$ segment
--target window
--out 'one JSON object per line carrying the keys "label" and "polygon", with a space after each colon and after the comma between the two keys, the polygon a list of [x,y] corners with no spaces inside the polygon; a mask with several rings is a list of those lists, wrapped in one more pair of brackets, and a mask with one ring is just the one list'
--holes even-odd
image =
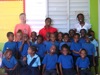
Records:
{"label": "window", "polygon": [[53,23],[53,27],[55,27],[59,30],[58,31],[64,32],[68,32],[69,30],[69,29],[73,28],[74,24],[78,23],[77,22],[77,18],[76,17],[78,13],[83,13],[85,16],[87,22],[89,22],[89,0],[25,0],[26,2],[25,1],[26,5],[25,3],[26,12],[25,10],[27,17],[27,23],[31,26],[32,30],[37,32],[43,27],[45,23],[44,22],[45,18],[48,17],[52,18],[53,22],[52,25]]}

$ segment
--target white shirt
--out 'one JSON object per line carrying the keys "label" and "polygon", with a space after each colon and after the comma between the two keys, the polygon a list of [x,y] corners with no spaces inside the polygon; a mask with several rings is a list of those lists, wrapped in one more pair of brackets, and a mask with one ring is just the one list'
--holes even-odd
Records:
{"label": "white shirt", "polygon": [[91,28],[91,24],[85,22],[85,23],[83,27],[79,24],[81,23],[79,23],[75,25],[75,29],[77,30],[77,34],[78,32],[79,34],[81,29],[85,29],[87,31]]}
{"label": "white shirt", "polygon": [[36,54],[32,57],[28,54],[27,57],[27,64],[29,65],[33,59],[34,58],[36,58],[36,60],[32,65],[32,67],[39,67],[41,64],[39,56]]}

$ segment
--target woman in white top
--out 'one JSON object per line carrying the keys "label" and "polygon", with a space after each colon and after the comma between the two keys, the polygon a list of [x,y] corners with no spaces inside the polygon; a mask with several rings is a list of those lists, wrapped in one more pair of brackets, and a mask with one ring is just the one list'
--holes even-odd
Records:
{"label": "woman in white top", "polygon": [[81,29],[85,29],[87,32],[90,28],[91,30],[91,24],[87,23],[86,23],[84,19],[85,19],[84,15],[81,13],[77,15],[77,20],[78,18],[79,23],[75,25],[75,29],[77,32],[78,33],[79,33]]}

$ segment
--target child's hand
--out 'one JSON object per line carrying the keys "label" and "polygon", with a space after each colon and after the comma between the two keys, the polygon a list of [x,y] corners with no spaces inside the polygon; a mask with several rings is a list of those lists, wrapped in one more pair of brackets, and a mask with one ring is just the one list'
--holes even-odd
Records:
{"label": "child's hand", "polygon": [[26,61],[28,59],[25,57],[23,57],[23,61]]}

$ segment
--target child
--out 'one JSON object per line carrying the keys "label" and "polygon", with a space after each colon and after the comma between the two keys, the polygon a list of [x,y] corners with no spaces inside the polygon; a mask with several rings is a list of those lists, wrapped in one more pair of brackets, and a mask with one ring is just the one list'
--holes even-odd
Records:
{"label": "child", "polygon": [[21,55],[21,57],[27,56],[27,51],[29,46],[31,46],[31,42],[29,40],[29,36],[27,34],[23,34],[23,41],[19,42],[18,43],[18,48]]}
{"label": "child", "polygon": [[73,69],[73,65],[74,67],[73,62],[74,64],[73,59],[71,55],[69,55],[69,49],[68,45],[64,44],[63,46],[62,44],[61,52],[62,50],[62,55],[60,55],[58,60],[60,71],[60,75],[75,75],[75,73]]}
{"label": "child", "polygon": [[[57,75],[58,70],[57,66],[57,62],[58,58],[56,54],[55,55],[56,50],[56,46],[52,45],[50,49],[50,53],[45,56],[42,62],[43,66],[43,73],[42,71],[43,75]],[[57,70],[57,71],[56,72],[56,70]]]}
{"label": "child", "polygon": [[13,55],[12,57],[12,52],[13,54],[12,50],[8,49],[9,50],[6,50],[4,54],[5,56],[2,61],[2,65],[6,71],[8,75],[19,75],[19,70],[17,61]]}
{"label": "child", "polygon": [[88,58],[89,56],[90,63],[90,67],[95,66],[94,56],[95,52],[96,51],[94,46],[90,41],[89,35],[86,35],[85,39],[86,37],[86,43],[84,43],[82,44],[82,48],[86,49],[87,53]]}
{"label": "child", "polygon": [[81,29],[80,32],[81,37],[79,41],[81,44],[86,42],[85,37],[85,36],[87,33],[88,32],[84,29]]}
{"label": "child", "polygon": [[8,49],[12,50],[14,56],[16,56],[17,47],[17,43],[13,41],[14,39],[14,34],[12,32],[8,32],[7,34],[8,42],[5,43],[3,49],[3,53]]}
{"label": "child", "polygon": [[69,33],[70,41],[73,42],[74,40],[73,39],[75,32],[75,30],[71,29],[70,28]]}
{"label": "child", "polygon": [[70,50],[71,48],[74,60],[74,64],[79,56],[80,51],[82,47],[80,43],[79,42],[80,35],[77,33],[74,35],[74,42],[72,42]]}
{"label": "child", "polygon": [[15,41],[18,42],[22,41],[23,35],[22,31],[21,30],[17,30],[19,31],[17,32]]}
{"label": "child", "polygon": [[[56,47],[58,51],[59,44],[56,40],[56,38],[55,33],[51,33],[50,36],[50,41],[45,44],[46,46],[46,50],[48,54],[50,51],[51,46],[53,45],[57,46]],[[59,51],[55,52],[58,53],[58,52]]]}
{"label": "child", "polygon": [[98,48],[98,43],[95,38],[95,34],[94,31],[91,31],[90,34],[91,39],[91,43],[94,45],[95,49],[96,50],[94,55],[95,57],[95,71],[96,75],[98,75],[98,65],[99,65],[98,61],[99,63],[98,59],[99,55]]}
{"label": "child", "polygon": [[63,33],[62,32],[58,32],[57,39],[57,40],[59,43],[59,45],[62,41],[63,43]]}
{"label": "child", "polygon": [[69,34],[67,33],[66,32],[63,36],[63,38],[64,42],[61,42],[59,48],[60,51],[62,46],[64,44],[67,44],[70,48],[71,44],[69,37]]}
{"label": "child", "polygon": [[43,43],[43,37],[40,35],[38,35],[37,38],[37,43],[35,45],[37,48],[37,56],[38,54],[42,61],[43,57],[44,58],[46,51],[45,45]]}
{"label": "child", "polygon": [[37,35],[37,34],[34,30],[31,34],[31,40],[30,40],[33,46],[35,44],[37,37],[36,39]]}
{"label": "child", "polygon": [[21,75],[40,75],[40,68],[41,64],[40,59],[38,55],[36,53],[37,50],[35,46],[30,46],[28,49],[28,53],[27,58],[25,57],[24,56],[23,61],[26,61],[27,59],[27,67],[21,69]]}
{"label": "child", "polygon": [[86,50],[84,49],[83,48],[80,52],[80,56],[82,56],[78,58],[76,62],[77,70],[77,75],[92,75],[89,69],[90,62],[88,57],[86,56],[87,54]]}

